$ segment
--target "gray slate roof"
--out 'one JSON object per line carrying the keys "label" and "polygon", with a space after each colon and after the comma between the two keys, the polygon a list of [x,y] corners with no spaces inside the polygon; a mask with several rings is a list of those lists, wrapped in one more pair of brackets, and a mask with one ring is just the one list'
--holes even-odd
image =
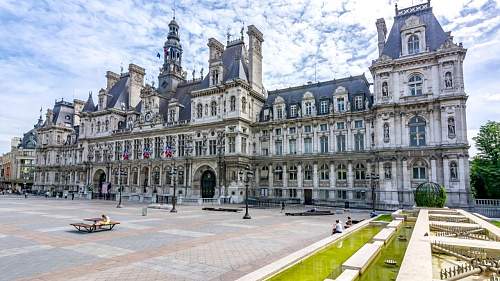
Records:
{"label": "gray slate roof", "polygon": [[394,17],[394,23],[384,46],[382,54],[390,57],[394,59],[400,57],[401,49],[401,37],[400,33],[406,19],[412,16],[418,16],[426,27],[426,41],[427,45],[431,51],[436,51],[446,40],[448,36],[434,15],[431,7],[411,13],[408,13]]}
{"label": "gray slate roof", "polygon": [[[268,97],[262,109],[272,108],[274,101],[278,96],[284,98],[287,113],[291,104],[296,104],[300,107],[303,97],[306,92],[311,92],[315,99],[316,109],[319,109],[319,104],[321,100],[329,100],[330,103],[333,102],[334,94],[336,89],[341,86],[347,89],[348,94],[348,98],[351,104],[351,110],[354,110],[354,104],[353,102],[354,96],[363,95],[371,107],[372,102],[371,94],[369,88],[369,83],[363,73],[362,75],[349,77],[322,82],[271,91],[268,92]],[[261,121],[263,116],[263,111],[261,113]],[[288,114],[286,118],[290,118]]]}
{"label": "gray slate roof", "polygon": [[53,124],[57,125],[61,125],[71,127],[73,126],[74,110],[74,106],[72,103],[64,101],[60,101],[55,103],[55,105],[53,109],[53,121],[52,119]]}

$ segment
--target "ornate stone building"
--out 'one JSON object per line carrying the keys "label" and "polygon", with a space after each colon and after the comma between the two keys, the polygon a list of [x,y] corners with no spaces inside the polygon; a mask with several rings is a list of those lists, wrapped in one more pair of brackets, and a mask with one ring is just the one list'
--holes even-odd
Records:
{"label": "ornate stone building", "polygon": [[[305,203],[318,203],[341,206],[371,207],[374,198],[378,208],[392,209],[413,204],[412,192],[419,183],[430,181],[446,186],[449,206],[467,206],[470,197],[465,108],[467,99],[463,82],[463,60],[467,51],[459,44],[455,44],[449,32],[445,32],[433,14],[429,2],[404,9],[396,9],[393,27],[388,34],[383,18],[377,21],[379,56],[369,67],[374,80],[373,88],[364,75],[343,78],[267,92],[262,81],[263,34],[253,25],[248,27],[248,48],[243,36],[224,44],[213,38],[209,39],[208,74],[193,72],[190,80],[182,65],[183,48],[180,43],[178,23],[173,19],[170,24],[157,86],[144,83],[145,69],[130,63],[127,73],[118,74],[108,71],[106,88],[99,90],[97,106],[90,95],[87,101],[57,102],[53,110],[49,110],[44,126],[38,130],[37,169],[35,184],[39,190],[69,191],[114,197],[123,185],[123,196],[131,200],[153,200],[173,195],[173,184],[177,186],[178,196],[186,199],[230,197],[233,202],[243,201],[244,183],[238,173],[249,166],[256,176],[251,183],[251,195],[256,197],[299,200]],[[379,180],[369,180],[374,175],[379,175]]]}

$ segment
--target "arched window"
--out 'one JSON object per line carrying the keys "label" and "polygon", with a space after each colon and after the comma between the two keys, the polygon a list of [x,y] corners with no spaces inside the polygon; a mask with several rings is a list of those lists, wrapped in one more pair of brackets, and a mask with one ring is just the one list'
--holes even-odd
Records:
{"label": "arched window", "polygon": [[105,123],[105,131],[108,131],[109,127],[109,120],[106,120]]}
{"label": "arched window", "polygon": [[451,72],[446,72],[445,75],[445,87],[448,88],[452,88],[453,86],[453,81]]}
{"label": "arched window", "polygon": [[355,179],[358,180],[364,180],[365,178],[366,172],[364,164],[358,163],[355,168]]}
{"label": "arched window", "polygon": [[306,165],[304,171],[304,179],[307,180],[312,180],[313,169],[312,169],[311,165]]}
{"label": "arched window", "polygon": [[282,181],[283,179],[283,170],[281,166],[279,165],[275,167],[274,172],[274,179],[278,181]]}
{"label": "arched window", "polygon": [[160,169],[159,167],[155,167],[153,170],[153,184],[155,185],[159,185],[160,183]]}
{"label": "arched window", "polygon": [[263,166],[261,170],[261,173],[260,178],[263,180],[268,180],[269,178],[269,170],[268,166]]}
{"label": "arched window", "polygon": [[212,101],[211,104],[211,116],[216,116],[217,114],[217,103],[214,101]]}
{"label": "arched window", "polygon": [[388,84],[385,80],[382,84],[382,97],[387,97],[389,96],[388,89]]}
{"label": "arched window", "polygon": [[328,164],[322,164],[320,168],[320,180],[329,180],[329,169]]}
{"label": "arched window", "polygon": [[458,180],[458,166],[456,162],[457,161],[451,161],[449,165],[450,173],[450,180]]}
{"label": "arched window", "polygon": [[245,113],[246,113],[246,104],[247,106],[246,98],[244,97],[242,97],[242,112]]}
{"label": "arched window", "polygon": [[197,118],[202,118],[203,114],[203,106],[200,102],[197,106]]}
{"label": "arched window", "polygon": [[420,161],[416,161],[413,165],[413,179],[419,180],[423,180],[426,179],[426,167],[424,162]]}
{"label": "arched window", "polygon": [[99,120],[97,123],[97,131],[99,134],[100,131],[101,123]]}
{"label": "arched window", "polygon": [[138,183],[138,170],[137,168],[133,168],[132,173],[132,183],[133,185],[137,185]]}
{"label": "arched window", "polygon": [[172,184],[171,179],[171,168],[168,166],[164,168],[164,172],[165,178],[164,176],[165,182],[162,184],[166,185],[170,185]]}
{"label": "arched window", "polygon": [[409,125],[410,133],[410,146],[425,146],[426,144],[426,138],[425,133],[426,121],[422,117],[416,116],[412,118],[411,118],[408,125]]}
{"label": "arched window", "polygon": [[119,184],[119,172],[117,168],[116,167],[113,171],[114,181],[114,183],[115,185]]}
{"label": "arched window", "polygon": [[346,180],[347,178],[347,173],[346,166],[343,164],[339,164],[337,167],[337,180]]}
{"label": "arched window", "polygon": [[297,167],[295,165],[291,165],[288,172],[289,176],[289,180],[297,180]]}
{"label": "arched window", "polygon": [[408,54],[414,54],[419,53],[419,38],[417,35],[413,34],[408,39]]}
{"label": "arched window", "polygon": [[235,96],[231,96],[230,99],[230,111],[235,111],[236,109],[236,98]]}
{"label": "arched window", "polygon": [[417,74],[415,74],[410,77],[408,81],[408,85],[411,97],[412,96],[418,96],[422,95],[422,90],[423,80],[421,76]]}

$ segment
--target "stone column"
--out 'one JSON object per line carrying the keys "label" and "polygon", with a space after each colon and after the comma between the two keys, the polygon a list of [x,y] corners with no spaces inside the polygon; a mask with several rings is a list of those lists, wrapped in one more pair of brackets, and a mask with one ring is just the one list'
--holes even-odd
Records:
{"label": "stone column", "polygon": [[315,163],[313,163],[313,188],[314,190],[313,195],[315,199],[319,197],[318,195],[319,183],[318,169],[318,165],[315,161]]}
{"label": "stone column", "polygon": [[449,161],[447,157],[443,158],[443,184],[447,190],[450,186],[450,174],[449,165]]}
{"label": "stone column", "polygon": [[431,159],[431,172],[430,177],[432,182],[436,183],[437,181],[437,170],[436,161],[435,159]]}
{"label": "stone column", "polygon": [[403,189],[406,191],[410,190],[410,182],[408,170],[407,160],[405,158],[402,162],[402,167],[403,171],[402,171]]}
{"label": "stone column", "polygon": [[[459,185],[460,192],[465,192],[466,190],[466,180],[465,173],[466,175],[465,162],[464,157],[461,155],[458,160],[458,174],[460,182]],[[461,201],[460,203],[462,203]]]}
{"label": "stone column", "polygon": [[260,168],[257,164],[255,167],[255,180],[256,188],[259,188],[260,186]]}
{"label": "stone column", "polygon": [[350,162],[348,163],[347,178],[348,182],[348,187],[349,189],[353,189],[354,185],[354,176],[353,172],[352,163]]}
{"label": "stone column", "polygon": [[274,187],[273,184],[273,178],[274,180],[273,176],[274,176],[273,168],[272,164],[269,164],[268,169],[268,185],[270,189]]}
{"label": "stone column", "polygon": [[332,162],[330,162],[329,167],[329,174],[330,172],[329,182],[330,186],[329,187],[329,198],[334,199],[335,199],[335,190],[336,184],[335,179],[336,179],[334,163]]}
{"label": "stone column", "polygon": [[297,165],[297,184],[299,189],[302,189],[303,187],[303,181],[302,168],[302,164],[298,164],[300,165]]}
{"label": "stone column", "polygon": [[283,181],[282,179],[283,185],[283,189],[284,189],[288,188],[288,184],[287,169],[287,163],[283,163],[282,167],[283,171]]}
{"label": "stone column", "polygon": [[409,140],[409,134],[407,134],[407,132],[406,127],[407,129],[406,122],[406,117],[403,113],[403,115],[401,115],[401,146],[406,147],[404,146],[408,146]]}

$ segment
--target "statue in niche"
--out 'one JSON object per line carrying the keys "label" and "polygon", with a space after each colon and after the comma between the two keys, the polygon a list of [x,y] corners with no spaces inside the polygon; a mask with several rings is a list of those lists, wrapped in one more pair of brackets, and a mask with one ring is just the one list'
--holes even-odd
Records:
{"label": "statue in niche", "polygon": [[388,92],[388,86],[387,82],[383,82],[382,85],[382,96],[384,97],[388,97],[389,93]]}
{"label": "statue in niche", "polygon": [[457,167],[454,161],[450,166],[450,175],[451,179],[457,179]]}
{"label": "statue in niche", "polygon": [[391,179],[392,175],[391,174],[391,167],[389,166],[385,166],[384,169],[384,175],[385,179]]}
{"label": "statue in niche", "polygon": [[456,133],[455,126],[455,122],[453,117],[449,117],[448,120],[448,135],[450,138],[454,138]]}
{"label": "statue in niche", "polygon": [[389,142],[390,137],[389,132],[389,125],[388,123],[384,123],[384,128],[383,126],[384,134],[384,142]]}
{"label": "statue in niche", "polygon": [[453,84],[451,72],[446,72],[445,77],[445,87],[448,88],[452,88]]}

